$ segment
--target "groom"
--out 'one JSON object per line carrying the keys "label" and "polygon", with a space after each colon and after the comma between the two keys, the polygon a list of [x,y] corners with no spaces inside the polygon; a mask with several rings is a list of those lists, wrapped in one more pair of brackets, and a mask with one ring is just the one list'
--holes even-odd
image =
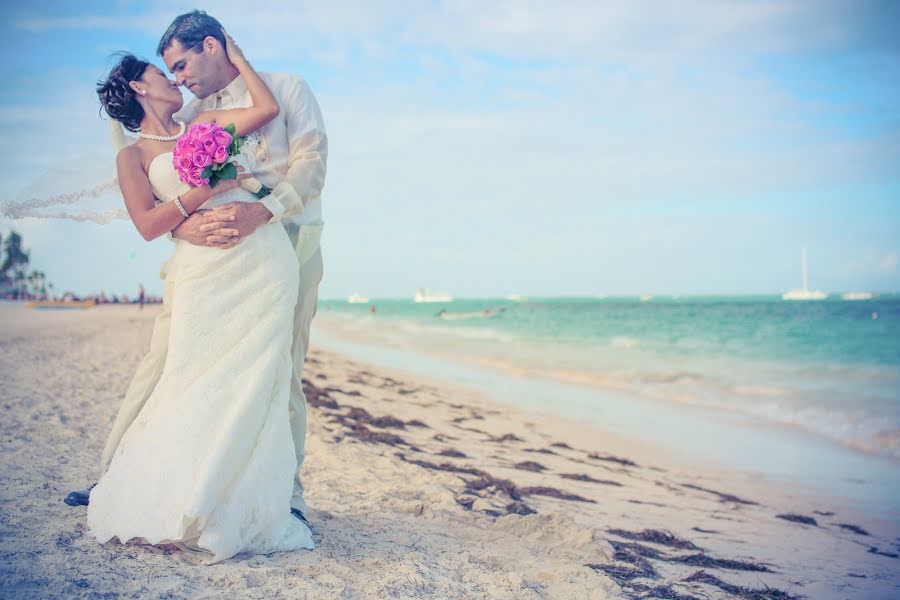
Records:
{"label": "groom", "polygon": [[[302,389],[301,378],[309,341],[310,325],[316,310],[318,287],[324,272],[319,243],[322,227],[321,193],[326,173],[327,139],[319,107],[309,87],[302,78],[293,75],[260,73],[278,102],[281,110],[277,118],[249,137],[243,151],[250,153],[254,176],[274,191],[256,203],[235,202],[212,210],[195,212],[171,232],[174,237],[196,245],[215,246],[226,251],[265,223],[278,222],[284,226],[296,250],[300,271],[299,293],[294,314],[292,356],[294,365],[289,406],[289,415],[297,462],[291,506],[292,515],[308,524],[300,472],[303,463],[306,426],[306,399]],[[202,11],[194,11],[177,17],[162,36],[157,51],[175,77],[178,84],[186,87],[197,97],[175,117],[188,123],[199,111],[239,108],[253,105],[245,83],[227,57],[221,23]],[[105,473],[124,434],[148,399],[164,368],[167,350],[171,301],[176,292],[173,282],[166,280],[162,312],[155,321],[150,350],[139,366],[123,402],[101,457],[101,474]],[[65,500],[69,505],[86,505],[89,501],[89,489],[70,493]]]}

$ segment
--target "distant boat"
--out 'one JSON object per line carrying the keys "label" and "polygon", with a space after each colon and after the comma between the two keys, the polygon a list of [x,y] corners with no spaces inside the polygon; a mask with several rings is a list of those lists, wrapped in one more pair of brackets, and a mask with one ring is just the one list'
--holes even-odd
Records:
{"label": "distant boat", "polygon": [[782,295],[782,299],[787,300],[821,300],[827,298],[828,295],[824,292],[818,290],[814,291],[808,289],[807,257],[805,247],[801,252],[802,274],[802,280],[803,288],[791,290]]}
{"label": "distant boat", "polygon": [[369,298],[362,296],[358,294],[353,294],[347,297],[347,302],[351,304],[362,304],[367,303],[371,300]]}
{"label": "distant boat", "polygon": [[523,296],[522,296],[518,294],[507,294],[505,298],[510,301],[519,302],[523,301],[524,300]]}
{"label": "distant boat", "polygon": [[841,295],[841,300],[848,300],[852,301],[857,300],[868,300],[873,298],[873,294],[868,292],[848,292]]}
{"label": "distant boat", "polygon": [[425,289],[419,289],[414,296],[414,301],[417,303],[452,302],[454,298],[450,295],[445,293],[432,293]]}
{"label": "distant boat", "polygon": [[649,294],[645,294],[640,296],[640,301],[644,302],[649,301],[653,299],[653,296]]}

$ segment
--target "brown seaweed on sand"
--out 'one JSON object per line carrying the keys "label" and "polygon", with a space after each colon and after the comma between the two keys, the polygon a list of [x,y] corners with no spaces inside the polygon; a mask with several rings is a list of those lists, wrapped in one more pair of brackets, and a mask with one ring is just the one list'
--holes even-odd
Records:
{"label": "brown seaweed on sand", "polygon": [[622,555],[623,556],[639,556],[643,558],[647,558],[659,560],[665,560],[666,556],[661,551],[651,547],[631,542],[624,542],[616,540],[608,540],[610,544],[616,551],[616,556]]}
{"label": "brown seaweed on sand", "polygon": [[342,415],[335,415],[335,419],[343,422],[347,419],[353,420],[363,424],[369,425],[380,428],[389,428],[406,429],[405,423],[401,420],[389,415],[380,417],[373,417],[367,410],[357,407],[349,407],[349,411]]}
{"label": "brown seaweed on sand", "polygon": [[612,486],[623,487],[623,484],[610,480],[597,479],[585,474],[559,474],[560,477],[572,480],[588,482]]}
{"label": "brown seaweed on sand", "polygon": [[436,464],[428,461],[410,458],[401,452],[395,455],[402,460],[425,468],[474,475],[475,479],[467,479],[463,493],[469,495],[484,496],[486,491],[490,496],[500,493],[506,494],[512,500],[521,501],[523,495],[540,495],[552,497],[564,500],[595,503],[593,500],[559,490],[554,488],[539,486],[521,488],[511,481],[506,479],[497,478],[482,470],[471,467],[463,467],[447,463]]}
{"label": "brown seaweed on sand", "polygon": [[309,405],[315,408],[326,408],[336,410],[341,407],[328,393],[312,384],[304,380],[303,387],[305,396]]}
{"label": "brown seaweed on sand", "polygon": [[764,572],[773,572],[770,568],[763,564],[727,559],[721,559],[713,557],[702,552],[689,555],[665,558],[666,562],[673,562],[692,566],[733,570],[743,571]]}
{"label": "brown seaweed on sand", "polygon": [[652,547],[634,542],[623,542],[615,540],[609,540],[615,551],[671,563],[703,567],[741,571],[762,572],[773,572],[770,568],[763,564],[727,559],[715,558],[702,552],[686,555],[677,555],[667,554]]}
{"label": "brown seaweed on sand", "polygon": [[692,530],[702,533],[711,534],[716,534],[720,533],[720,532],[716,530],[706,529],[699,527],[693,527]]}
{"label": "brown seaweed on sand", "polygon": [[392,446],[406,446],[411,450],[419,452],[422,450],[407,442],[401,437],[395,434],[371,430],[363,424],[352,422],[354,423],[343,423],[347,426],[346,436],[354,438],[367,443],[385,444]]}
{"label": "brown seaweed on sand", "polygon": [[536,511],[523,502],[516,501],[512,502],[506,506],[507,513],[512,514],[522,515],[523,516],[531,514],[536,514]]}
{"label": "brown seaweed on sand", "polygon": [[650,501],[645,501],[634,499],[630,499],[627,501],[634,504],[643,505],[650,505],[660,507],[666,507],[666,504]]}
{"label": "brown seaweed on sand", "polygon": [[470,467],[462,467],[449,463],[436,464],[423,460],[408,458],[404,453],[398,452],[395,456],[404,461],[428,469],[470,474],[479,476],[486,475],[490,477],[487,473],[478,469]]}
{"label": "brown seaweed on sand", "polygon": [[467,458],[467,455],[464,453],[455,449],[449,448],[443,450],[438,453],[438,455],[443,456],[458,458]]}
{"label": "brown seaweed on sand", "polygon": [[900,558],[900,557],[897,553],[887,552],[883,551],[878,548],[873,546],[869,548],[868,553],[887,557],[894,558]]}
{"label": "brown seaweed on sand", "polygon": [[494,442],[503,443],[501,442],[511,441],[520,442],[525,441],[514,434],[510,433],[502,436],[496,437],[492,436],[489,441]]}
{"label": "brown seaweed on sand", "polygon": [[639,554],[626,547],[614,547],[615,551],[612,560],[618,562],[625,563],[630,566],[615,564],[586,564],[585,566],[606,574],[623,587],[627,587],[629,582],[638,578],[659,579],[660,575],[648,560]]}
{"label": "brown seaweed on sand", "polygon": [[621,529],[608,529],[609,533],[627,539],[654,543],[679,549],[694,550],[700,549],[690,541],[679,538],[667,531],[649,529],[645,529],[639,532],[635,532]]}
{"label": "brown seaweed on sand", "polygon": [[555,442],[550,445],[553,447],[568,449],[573,449],[572,447],[567,444],[563,442]]}
{"label": "brown seaweed on sand", "polygon": [[650,567],[651,571],[649,572],[636,568],[613,564],[597,564],[589,563],[584,565],[597,571],[601,571],[610,577],[618,584],[623,587],[631,587],[626,584],[634,579],[642,578],[659,579],[658,573]]}
{"label": "brown seaweed on sand", "polygon": [[540,448],[534,449],[528,448],[530,449],[524,449],[525,452],[540,453],[547,454],[558,455],[558,453],[548,448]]}
{"label": "brown seaweed on sand", "polygon": [[638,583],[632,582],[625,586],[628,592],[635,594],[640,594],[640,596],[633,596],[643,598],[651,598],[655,600],[702,600],[699,597],[680,593],[669,584],[664,586],[650,586]]}
{"label": "brown seaweed on sand", "polygon": [[624,466],[635,467],[639,466],[635,462],[628,459],[611,455],[603,455],[596,453],[589,453],[588,457],[595,460],[599,460],[608,462],[612,462]]}
{"label": "brown seaweed on sand", "polygon": [[866,530],[858,526],[852,524],[844,523],[838,523],[837,526],[846,530],[848,530],[859,535],[867,536],[871,535]]}
{"label": "brown seaweed on sand", "polygon": [[693,484],[679,484],[683,487],[700,491],[712,494],[718,497],[721,502],[729,502],[747,505],[760,505],[756,502],[742,499],[734,495],[720,492],[706,488]]}
{"label": "brown seaweed on sand", "polygon": [[766,586],[765,588],[749,588],[730,584],[716,577],[701,570],[696,572],[683,580],[685,582],[703,583],[717,587],[737,598],[741,600],[799,600],[803,596],[794,596],[784,591]]}
{"label": "brown seaweed on sand", "polygon": [[522,500],[521,495],[517,486],[509,480],[496,478],[485,472],[480,472],[475,479],[466,481],[465,492],[477,494],[482,491],[487,490],[493,493],[500,492],[504,493],[514,500]]}
{"label": "brown seaweed on sand", "polygon": [[351,390],[347,391],[333,386],[329,386],[322,389],[321,391],[326,393],[337,392],[345,395],[355,397],[359,397],[363,394],[357,390]]}
{"label": "brown seaweed on sand", "polygon": [[535,486],[520,488],[520,493],[527,495],[541,495],[548,496],[564,500],[576,501],[590,503],[596,503],[595,500],[583,497],[575,494],[564,492],[555,488],[540,486]]}
{"label": "brown seaweed on sand", "polygon": [[541,472],[547,469],[546,467],[539,463],[534,461],[525,461],[514,464],[514,468],[522,470],[530,471],[535,472]]}
{"label": "brown seaweed on sand", "polygon": [[775,517],[792,522],[814,526],[818,526],[817,522],[814,518],[801,515],[793,514],[780,514]]}

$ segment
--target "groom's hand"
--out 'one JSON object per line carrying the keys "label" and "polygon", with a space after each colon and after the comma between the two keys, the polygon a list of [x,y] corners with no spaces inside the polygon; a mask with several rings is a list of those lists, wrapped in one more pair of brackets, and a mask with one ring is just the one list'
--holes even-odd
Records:
{"label": "groom's hand", "polygon": [[198,246],[214,246],[222,248],[231,247],[239,241],[238,232],[233,226],[234,216],[227,214],[221,214],[214,210],[197,210],[171,231],[173,237]]}
{"label": "groom's hand", "polygon": [[[216,245],[220,247],[227,243],[229,248],[241,239],[250,235],[260,226],[267,223],[272,218],[272,214],[264,205],[254,202],[234,202],[214,208],[212,211],[222,220],[201,225],[199,229],[209,235],[210,245]],[[232,233],[236,235],[228,235]]]}

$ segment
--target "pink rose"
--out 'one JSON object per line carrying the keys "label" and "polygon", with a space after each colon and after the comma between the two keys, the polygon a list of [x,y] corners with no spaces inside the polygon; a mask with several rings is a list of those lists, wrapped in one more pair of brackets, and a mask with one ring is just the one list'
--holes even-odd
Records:
{"label": "pink rose", "polygon": [[221,147],[228,147],[232,144],[233,139],[232,135],[223,129],[219,129],[221,130],[216,131],[214,135],[217,145]]}
{"label": "pink rose", "polygon": [[192,153],[203,149],[202,144],[193,139],[188,139],[185,144],[185,150]]}
{"label": "pink rose", "polygon": [[213,160],[217,163],[222,164],[226,162],[229,157],[228,147],[223,146],[219,146],[216,150],[213,156]]}
{"label": "pink rose", "polygon": [[191,179],[195,181],[203,181],[201,174],[203,169],[198,167],[193,167],[188,171]]}
{"label": "pink rose", "polygon": [[202,169],[208,166],[212,163],[212,158],[209,153],[203,152],[198,152],[193,155],[193,166],[197,167]]}
{"label": "pink rose", "polygon": [[218,147],[212,134],[210,134],[202,139],[203,148],[206,153],[213,155]]}
{"label": "pink rose", "polygon": [[179,153],[175,151],[173,159],[173,165],[180,180],[186,183],[190,183],[190,177],[189,172],[193,165],[190,157]]}
{"label": "pink rose", "polygon": [[192,125],[189,131],[190,139],[199,140],[204,137],[204,136],[213,132],[217,126],[216,124],[208,122],[203,122]]}

